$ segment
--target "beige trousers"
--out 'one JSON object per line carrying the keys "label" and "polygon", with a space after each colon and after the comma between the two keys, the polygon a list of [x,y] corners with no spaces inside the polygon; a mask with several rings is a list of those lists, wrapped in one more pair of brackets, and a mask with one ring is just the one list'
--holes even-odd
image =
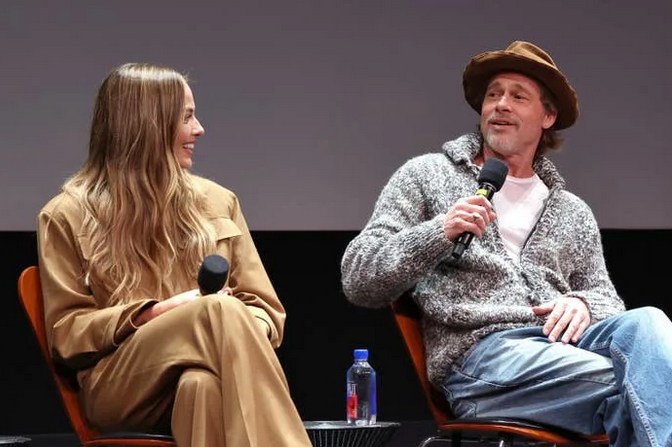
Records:
{"label": "beige trousers", "polygon": [[104,430],[156,430],[158,426],[167,428],[169,419],[173,435],[179,447],[310,447],[311,443],[291,398],[287,382],[274,350],[259,323],[242,302],[228,295],[209,295],[174,309],[142,326],[113,352],[101,360],[82,380],[82,397],[85,414],[94,426]]}

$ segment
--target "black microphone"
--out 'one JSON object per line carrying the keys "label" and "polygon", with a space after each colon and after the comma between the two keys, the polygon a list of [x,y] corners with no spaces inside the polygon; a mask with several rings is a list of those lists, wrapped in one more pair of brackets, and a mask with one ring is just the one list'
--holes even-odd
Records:
{"label": "black microphone", "polygon": [[[496,158],[490,158],[484,164],[481,169],[478,179],[479,186],[476,194],[484,196],[490,201],[495,192],[500,190],[506,179],[508,172],[508,166],[502,161]],[[459,259],[463,253],[469,246],[474,236],[472,232],[464,232],[458,236],[455,242],[455,246],[452,253],[452,258]]]}
{"label": "black microphone", "polygon": [[201,295],[214,294],[221,290],[226,282],[229,272],[229,262],[223,257],[216,254],[205,257],[199,269],[197,281]]}

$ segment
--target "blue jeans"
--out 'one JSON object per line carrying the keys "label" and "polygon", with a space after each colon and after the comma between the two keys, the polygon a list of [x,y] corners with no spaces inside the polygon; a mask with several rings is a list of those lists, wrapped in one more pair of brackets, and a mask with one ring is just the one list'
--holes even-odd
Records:
{"label": "blue jeans", "polygon": [[454,364],[444,384],[444,391],[456,417],[512,417],[555,426],[585,434],[607,433],[612,446],[624,447],[645,446],[672,446],[672,323],[660,309],[645,307],[628,311],[594,324],[587,329],[575,345],[549,342],[539,326],[501,331],[483,338],[461,361]]}

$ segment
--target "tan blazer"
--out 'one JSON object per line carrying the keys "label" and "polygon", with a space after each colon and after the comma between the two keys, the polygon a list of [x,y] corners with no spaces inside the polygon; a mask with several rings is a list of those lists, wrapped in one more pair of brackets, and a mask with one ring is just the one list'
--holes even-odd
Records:
{"label": "tan blazer", "polygon": [[[50,350],[56,359],[74,369],[89,368],[105,355],[113,351],[136,329],[131,320],[146,307],[157,301],[140,293],[128,304],[109,306],[109,292],[93,284],[87,286],[83,273],[89,257],[90,238],[82,231],[83,210],[68,194],[61,193],[48,202],[38,214],[38,255],[45,306],[45,316]],[[282,341],[285,318],[285,311],[277,296],[259,257],[235,194],[210,180],[193,176],[195,184],[206,196],[216,216],[210,220],[217,233],[217,253],[228,259],[231,267],[227,285],[233,289],[234,296],[243,302],[267,333],[273,347],[278,347]],[[176,272],[175,279],[179,292],[197,288],[195,272]]]}

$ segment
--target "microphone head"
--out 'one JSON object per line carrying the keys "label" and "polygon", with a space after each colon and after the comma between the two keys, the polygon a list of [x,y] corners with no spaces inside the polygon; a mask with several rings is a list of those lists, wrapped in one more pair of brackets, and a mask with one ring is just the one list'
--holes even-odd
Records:
{"label": "microphone head", "polygon": [[489,158],[482,167],[478,179],[478,183],[488,183],[497,191],[499,191],[505,182],[508,171],[508,166],[502,161],[496,158]]}
{"label": "microphone head", "polygon": [[223,288],[229,273],[229,262],[223,257],[216,254],[205,257],[198,272],[198,285],[202,295],[212,294],[217,292]]}

